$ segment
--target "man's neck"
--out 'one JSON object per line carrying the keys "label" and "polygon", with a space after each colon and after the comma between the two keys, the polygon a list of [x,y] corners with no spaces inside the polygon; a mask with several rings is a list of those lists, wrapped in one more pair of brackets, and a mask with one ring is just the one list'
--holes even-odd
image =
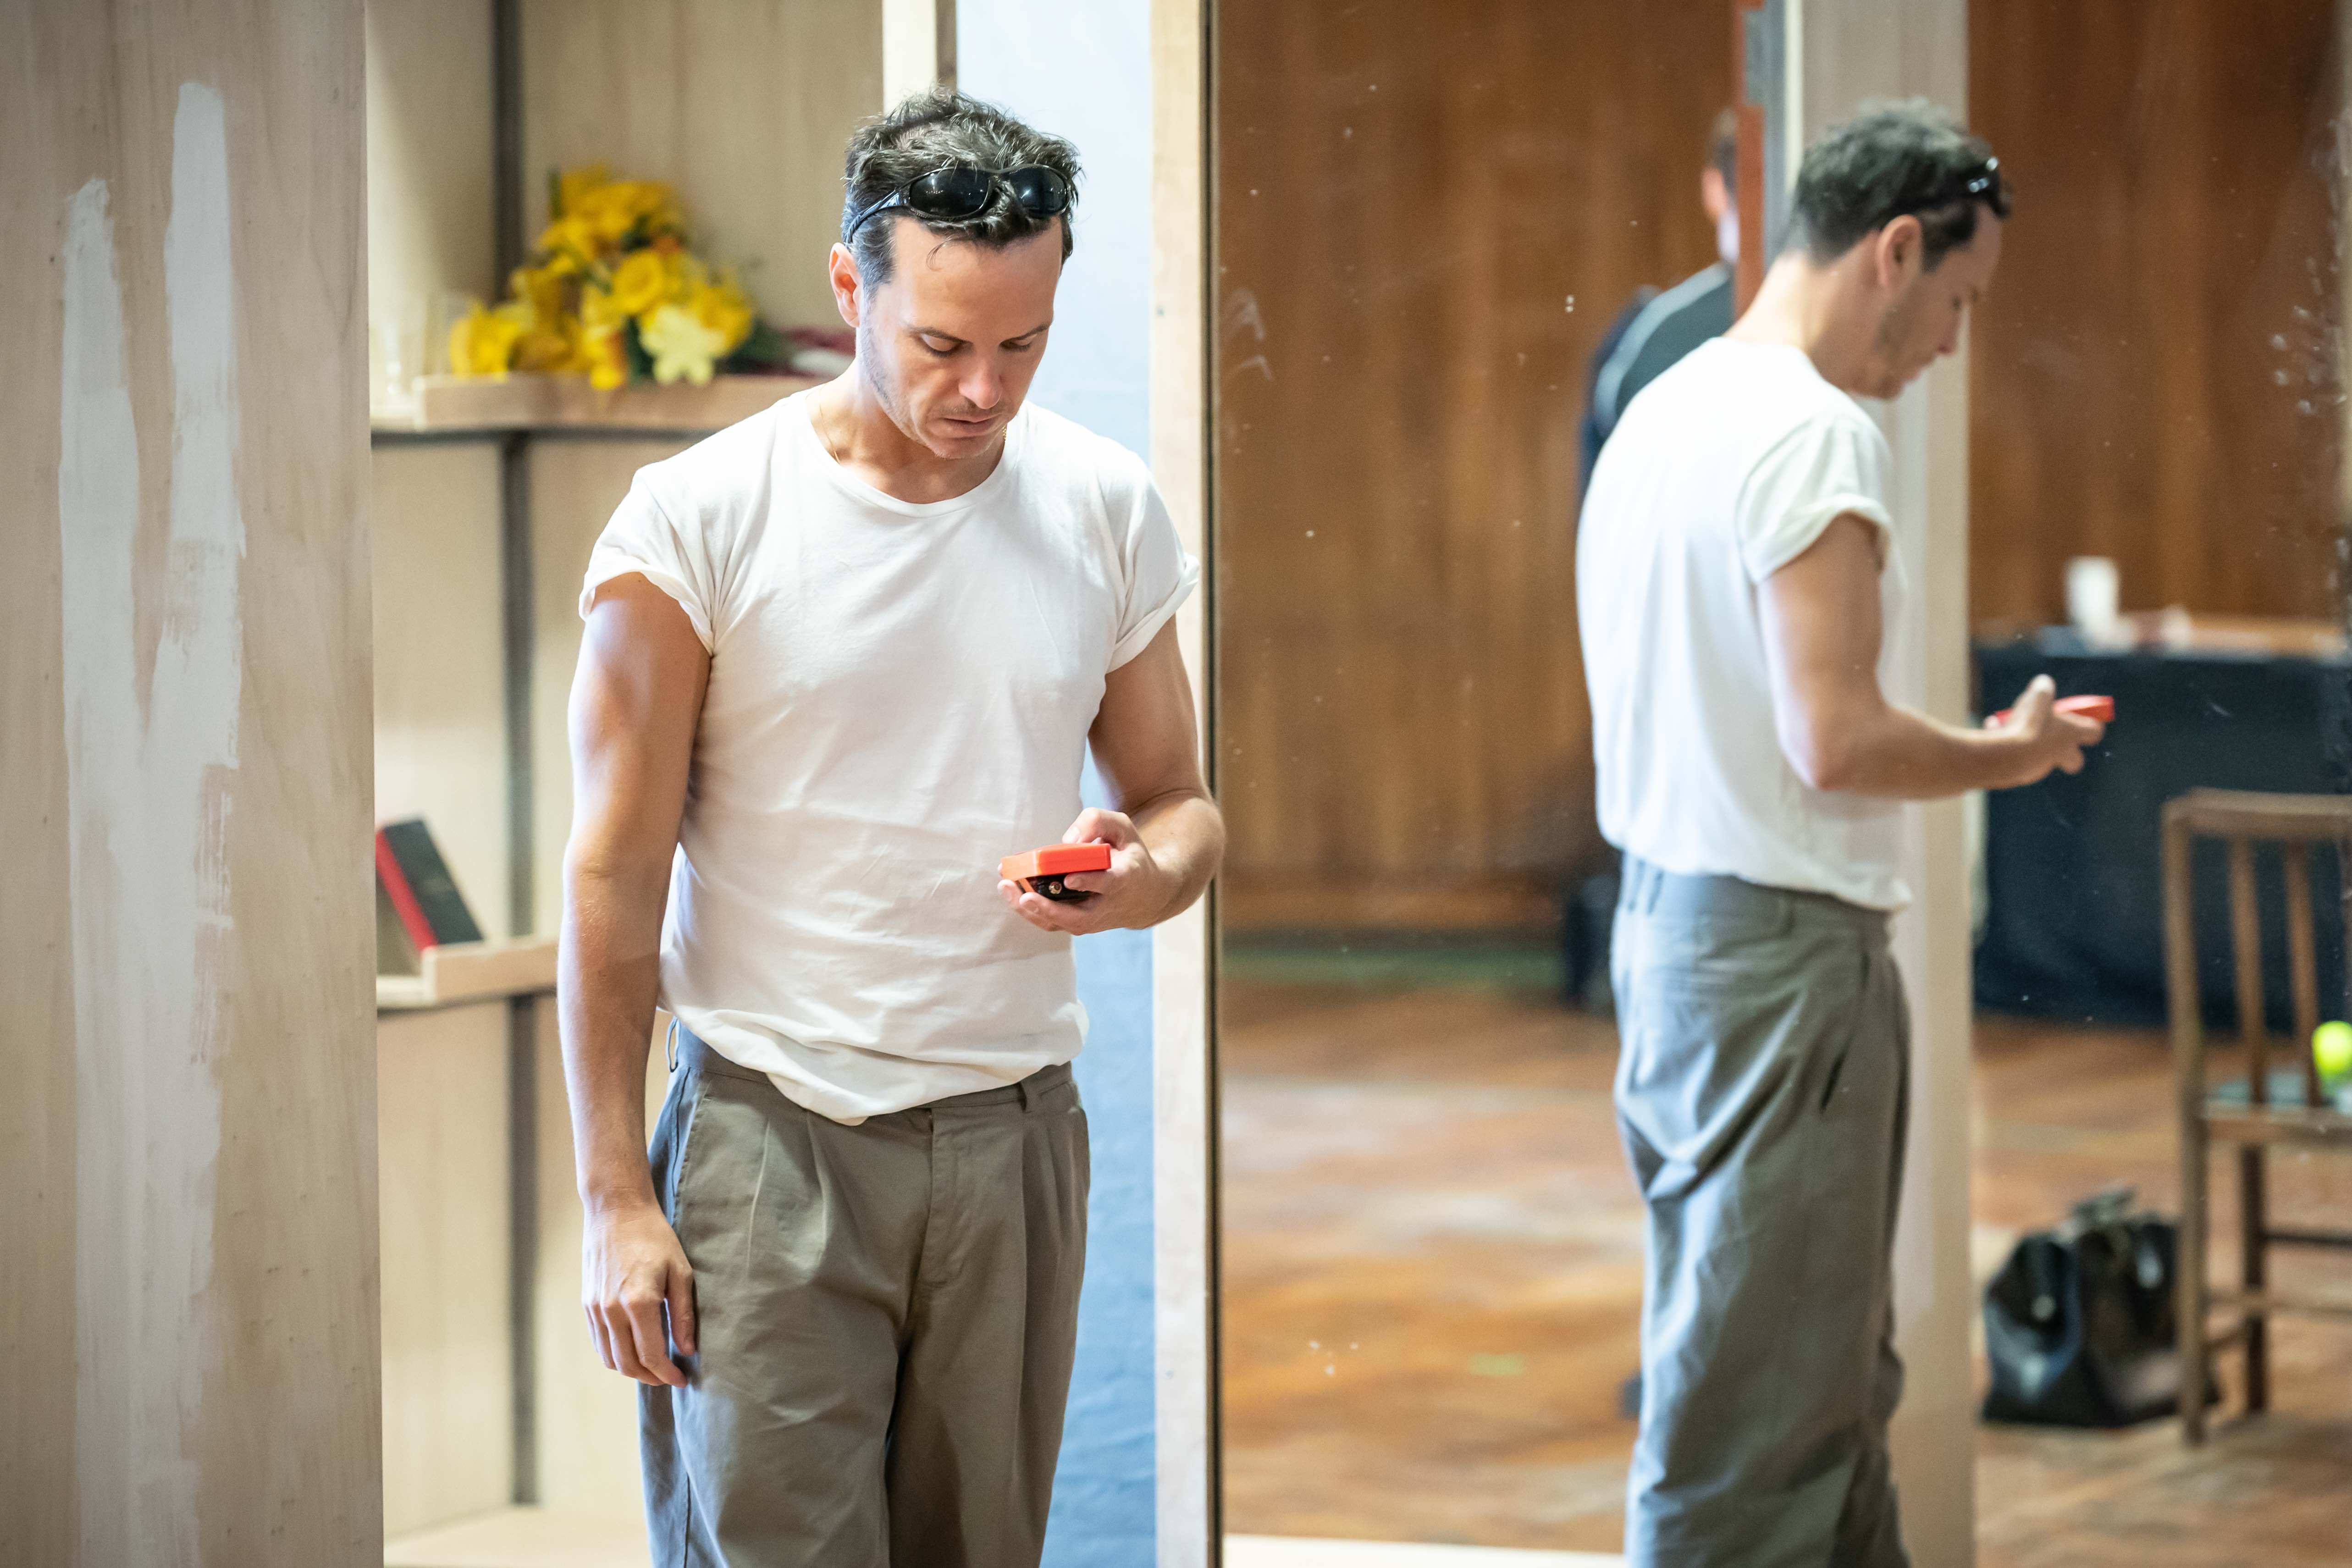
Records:
{"label": "man's neck", "polygon": [[818,392],[810,417],[820,442],[837,464],[863,482],[896,500],[919,504],[951,500],[976,488],[993,472],[1003,455],[1004,440],[1002,433],[978,455],[944,458],[908,436],[890,415],[866,373],[861,360]]}
{"label": "man's neck", "polygon": [[1862,395],[1873,342],[1871,323],[1853,305],[1853,282],[1837,267],[1821,268],[1798,251],[1784,254],[1769,269],[1755,299],[1726,336],[1735,342],[1785,344],[1804,352],[1824,380],[1853,395]]}

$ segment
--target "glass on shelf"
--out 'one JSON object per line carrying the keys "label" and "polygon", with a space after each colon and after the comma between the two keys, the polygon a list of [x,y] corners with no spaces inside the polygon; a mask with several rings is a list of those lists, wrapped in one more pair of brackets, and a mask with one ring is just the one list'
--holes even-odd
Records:
{"label": "glass on shelf", "polygon": [[405,291],[372,308],[370,326],[370,406],[373,418],[411,417],[416,410],[416,383],[427,371],[428,337],[425,300],[421,294]]}

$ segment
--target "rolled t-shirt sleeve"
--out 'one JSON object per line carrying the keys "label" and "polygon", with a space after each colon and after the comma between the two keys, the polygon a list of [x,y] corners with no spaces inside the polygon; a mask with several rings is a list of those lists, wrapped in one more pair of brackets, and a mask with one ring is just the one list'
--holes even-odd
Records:
{"label": "rolled t-shirt sleeve", "polygon": [[593,546],[579,600],[580,614],[585,619],[602,585],[625,574],[638,574],[677,602],[685,611],[706,651],[715,651],[714,627],[718,623],[718,591],[707,541],[700,531],[679,529],[658,500],[641,471]]}
{"label": "rolled t-shirt sleeve", "polygon": [[1120,608],[1108,668],[1115,669],[1139,655],[1199,584],[1199,563],[1184,548],[1160,493],[1139,464],[1135,494],[1121,521],[1120,553],[1124,577]]}
{"label": "rolled t-shirt sleeve", "polygon": [[1810,548],[1837,516],[1852,513],[1872,521],[1892,540],[1892,519],[1886,502],[1892,458],[1883,434],[1858,410],[1839,410],[1815,416],[1793,428],[1765,453],[1741,489],[1736,521],[1741,562],[1750,582],[1759,583]]}

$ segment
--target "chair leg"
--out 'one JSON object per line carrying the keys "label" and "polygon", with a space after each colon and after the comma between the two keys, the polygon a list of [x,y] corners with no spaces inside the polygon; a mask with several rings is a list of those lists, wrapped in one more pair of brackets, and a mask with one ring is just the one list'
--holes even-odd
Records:
{"label": "chair leg", "polygon": [[[2266,1276],[2264,1252],[2266,1239],[2265,1147],[2255,1143],[2241,1149],[2242,1275],[2244,1289],[2250,1292],[2263,1289]],[[2248,1415],[2266,1410],[2268,1404],[2266,1315],[2250,1310],[2245,1313],[2245,1408]]]}
{"label": "chair leg", "polygon": [[2207,1414],[2205,1396],[2209,1350],[2206,1330],[2207,1142],[2201,1120],[2192,1112],[2184,1116],[2179,1137],[2182,1203],[2177,1268],[2177,1310],[2180,1373],[2179,1407],[2184,1444],[2194,1447],[2205,1440]]}

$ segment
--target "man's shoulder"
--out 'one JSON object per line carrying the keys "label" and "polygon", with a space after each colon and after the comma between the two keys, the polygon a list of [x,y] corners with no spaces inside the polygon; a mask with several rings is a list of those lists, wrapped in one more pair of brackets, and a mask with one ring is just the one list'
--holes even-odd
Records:
{"label": "man's shoulder", "polygon": [[1854,398],[1822,377],[1804,352],[1789,345],[1747,343],[1724,339],[1721,348],[1702,358],[1695,355],[1675,369],[1688,374],[1687,384],[1694,395],[1717,397],[1737,412],[1739,424],[1763,444],[1773,445],[1801,431],[1847,433],[1884,446],[1884,438],[1875,421]]}
{"label": "man's shoulder", "polygon": [[1020,416],[1026,424],[1021,458],[1024,483],[1068,496],[1076,501],[1103,504],[1116,513],[1124,513],[1153,482],[1145,461],[1125,445],[1052,409],[1032,403],[1024,405]]}
{"label": "man's shoulder", "polygon": [[637,484],[667,510],[680,517],[723,510],[764,489],[789,419],[797,416],[796,401],[805,394],[796,394],[699,440],[671,456],[646,465],[637,471]]}
{"label": "man's shoulder", "polygon": [[1891,448],[1878,422],[1851,395],[1817,376],[1809,383],[1792,385],[1785,408],[1785,438],[1798,437],[1855,441],[1877,453],[1891,456]]}

